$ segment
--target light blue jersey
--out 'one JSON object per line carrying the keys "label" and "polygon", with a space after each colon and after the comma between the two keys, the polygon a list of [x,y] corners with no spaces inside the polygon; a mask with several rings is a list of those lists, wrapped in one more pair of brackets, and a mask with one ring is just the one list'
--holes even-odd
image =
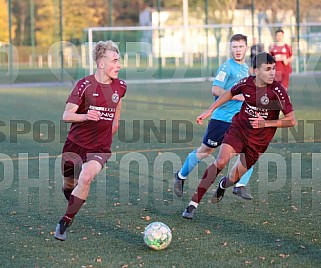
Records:
{"label": "light blue jersey", "polygon": [[[225,90],[229,90],[241,79],[249,75],[249,68],[246,63],[242,64],[238,63],[232,58],[225,62],[220,66],[218,70],[215,78],[212,85],[221,87]],[[211,119],[220,120],[226,122],[231,122],[234,115],[239,112],[243,101],[231,100],[214,110]],[[215,97],[215,101],[216,99],[219,97]]]}

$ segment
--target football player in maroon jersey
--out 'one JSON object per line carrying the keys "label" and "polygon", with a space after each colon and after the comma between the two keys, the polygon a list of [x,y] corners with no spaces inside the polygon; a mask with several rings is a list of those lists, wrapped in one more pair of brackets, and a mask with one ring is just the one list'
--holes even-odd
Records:
{"label": "football player in maroon jersey", "polygon": [[79,80],[71,92],[67,100],[65,110],[63,114],[63,120],[71,124],[70,130],[66,141],[63,148],[62,161],[62,171],[64,179],[63,188],[64,195],[68,201],[68,206],[65,214],[58,223],[55,233],[55,238],[62,241],[66,240],[66,230],[70,225],[74,217],[78,212],[85,201],[89,192],[91,183],[95,177],[102,169],[111,154],[112,135],[116,133],[120,116],[122,100],[126,92],[126,83],[118,78],[118,74],[121,67],[120,60],[120,55],[118,47],[112,40],[104,42],[102,41],[98,42],[93,51],[93,57],[97,66],[95,73]]}
{"label": "football player in maroon jersey", "polygon": [[[262,52],[255,56],[253,63],[255,75],[240,80],[239,83],[232,87],[230,91],[226,91],[219,99],[210,106],[210,108],[197,117],[197,123],[202,124],[204,119],[210,116],[215,109],[229,100],[238,94],[243,94],[245,99],[242,105],[240,112],[234,116],[229,130],[225,133],[223,142],[218,155],[214,163],[209,166],[205,172],[188,206],[181,215],[185,218],[192,219],[199,203],[206,192],[213,183],[218,175],[225,167],[233,156],[238,155],[238,159],[229,174],[222,178],[217,189],[213,194],[212,201],[214,203],[220,202],[224,195],[226,188],[230,187],[240,180],[243,174],[256,163],[260,156],[265,152],[277,129],[294,126],[296,122],[293,108],[286,90],[280,83],[274,80],[275,72],[275,60],[272,55]],[[284,116],[279,118],[280,110]]]}
{"label": "football player in maroon jersey", "polygon": [[284,31],[280,29],[275,32],[276,41],[277,41],[270,49],[270,53],[274,58],[276,62],[276,69],[275,80],[281,83],[284,87],[287,90],[289,86],[289,81],[290,75],[292,71],[291,63],[293,59],[291,46],[285,43],[284,40]]}

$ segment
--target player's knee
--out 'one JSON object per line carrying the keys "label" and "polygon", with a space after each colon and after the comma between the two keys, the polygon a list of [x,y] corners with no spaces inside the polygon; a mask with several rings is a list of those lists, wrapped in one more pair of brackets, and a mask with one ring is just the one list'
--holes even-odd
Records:
{"label": "player's knee", "polygon": [[213,153],[215,149],[213,148],[207,148],[201,147],[197,149],[197,156],[199,160],[203,159],[207,157]]}
{"label": "player's knee", "polygon": [[223,170],[227,164],[227,161],[225,159],[221,158],[217,158],[215,162],[216,167],[221,170]]}
{"label": "player's knee", "polygon": [[83,185],[84,186],[89,186],[91,182],[93,179],[93,178],[90,172],[85,172],[87,171],[83,172],[82,172],[78,183]]}

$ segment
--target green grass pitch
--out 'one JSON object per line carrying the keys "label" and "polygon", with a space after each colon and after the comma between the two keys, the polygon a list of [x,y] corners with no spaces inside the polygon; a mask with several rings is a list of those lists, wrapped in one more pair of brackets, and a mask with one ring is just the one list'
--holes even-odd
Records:
{"label": "green grass pitch", "polygon": [[[190,176],[182,199],[177,199],[172,190],[173,176],[191,150],[200,144],[206,127],[197,125],[194,120],[212,101],[210,94],[211,82],[193,83],[154,84],[150,82],[138,85],[129,83],[123,106],[120,129],[114,140],[112,158],[92,185],[89,197],[70,228],[65,242],[56,241],[53,236],[55,226],[65,211],[66,202],[61,191],[60,154],[66,134],[66,125],[60,121],[66,99],[71,87],[55,85],[46,87],[20,86],[1,86],[0,125],[0,231],[0,267],[7,267],[319,267],[321,262],[321,239],[320,235],[321,203],[321,124],[320,93],[321,76],[313,75],[292,76],[290,94],[299,124],[293,129],[279,131],[262,160],[256,165],[248,188],[254,197],[254,201],[245,201],[228,191],[223,201],[216,206],[208,202],[217,182],[210,189],[200,205],[193,220],[185,220],[181,216],[206,167],[217,153],[199,165]],[[152,251],[143,244],[143,230],[151,221],[162,221],[172,229],[173,239],[171,245],[163,251]]]}

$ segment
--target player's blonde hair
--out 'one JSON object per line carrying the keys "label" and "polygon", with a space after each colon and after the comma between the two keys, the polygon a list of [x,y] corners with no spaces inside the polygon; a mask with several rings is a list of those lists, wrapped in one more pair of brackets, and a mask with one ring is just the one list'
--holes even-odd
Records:
{"label": "player's blonde hair", "polygon": [[109,41],[99,41],[94,48],[92,54],[94,61],[96,62],[105,56],[105,52],[108,51],[113,51],[119,54],[119,49],[116,43],[115,43],[111,40],[107,40]]}

